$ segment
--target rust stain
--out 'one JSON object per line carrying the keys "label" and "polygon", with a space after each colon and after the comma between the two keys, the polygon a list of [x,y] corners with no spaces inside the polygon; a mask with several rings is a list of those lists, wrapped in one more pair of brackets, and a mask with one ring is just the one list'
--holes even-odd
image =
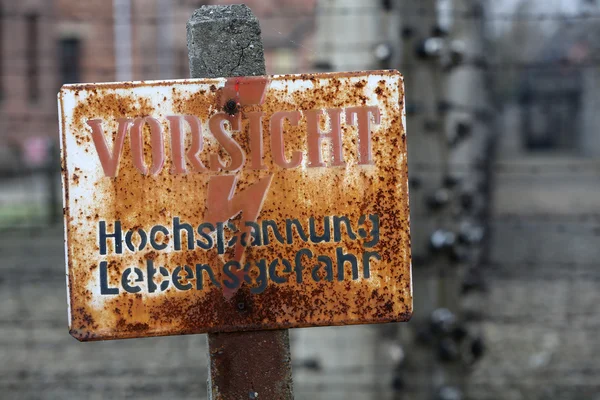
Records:
{"label": "rust stain", "polygon": [[[404,95],[401,75],[393,71],[373,71],[337,74],[293,75],[270,77],[262,103],[239,101],[240,129],[229,133],[247,157],[239,172],[193,172],[188,159],[185,174],[175,174],[167,115],[192,115],[202,120],[203,148],[199,156],[203,165],[210,166],[210,154],[216,154],[228,166],[233,158],[209,132],[208,119],[223,111],[223,106],[246,82],[256,82],[256,78],[217,79],[65,86],[59,94],[62,140],[62,166],[71,334],[81,341],[194,333],[389,322],[409,320],[412,312],[412,303],[406,134],[402,116]],[[269,244],[244,248],[243,263],[267,262],[264,270],[257,266],[227,274],[224,266],[235,257],[234,245],[226,245],[220,255],[216,245],[206,250],[195,242],[191,251],[185,248],[188,236],[184,229],[176,241],[174,219],[191,226],[195,241],[205,243],[210,239],[199,234],[206,214],[207,185],[212,176],[237,175],[235,193],[241,193],[272,173],[273,177],[256,223],[262,228],[272,220],[284,240],[281,244],[271,228],[267,228]],[[332,152],[328,139],[321,147],[326,167],[312,168],[305,164],[289,169],[281,168],[272,157],[270,120],[279,111],[303,111],[297,127],[286,121],[283,126],[285,160],[292,160],[295,151],[308,152],[306,111],[378,106],[381,123],[372,125],[372,165],[359,165],[360,135],[344,110],[341,123],[343,166],[331,166]],[[135,167],[131,136],[125,137],[116,177],[105,177],[87,120],[101,119],[110,150],[118,134],[117,118],[141,119],[150,116],[160,121],[164,134],[164,165],[160,173],[144,175]],[[250,169],[254,150],[250,138],[250,114],[262,111],[263,169]],[[313,217],[315,237],[324,235],[329,220],[329,240],[303,240],[294,225],[291,244],[287,242],[286,221],[297,220],[306,232]],[[114,233],[119,222],[123,235],[122,252],[118,253],[114,239],[107,240],[106,254],[100,254],[99,222],[104,220],[106,232]],[[338,250],[357,257],[358,274],[355,278],[350,264],[346,262],[344,279],[338,279]],[[144,164],[152,165],[151,129],[147,123],[142,130]],[[379,217],[379,239],[372,249],[364,244],[372,237],[372,215]],[[346,224],[339,222],[340,241],[335,241],[334,217],[346,218],[356,238],[352,240]],[[178,289],[171,278],[165,291],[160,286],[165,282],[160,267],[170,278],[179,267],[179,286],[193,289]],[[126,270],[146,272],[150,261],[157,271],[151,283],[145,274],[141,279]],[[168,232],[157,232],[155,247],[147,236],[145,246],[140,231],[148,235],[156,226],[166,227]],[[370,250],[380,256],[370,260],[368,277],[360,258]],[[119,292],[102,293],[102,262],[106,262],[105,286]],[[228,242],[236,236],[224,220],[222,235]],[[235,274],[243,283],[233,290],[224,285]],[[333,262],[332,275],[316,257],[327,257]],[[325,131],[332,125],[330,119],[320,116],[319,127]],[[136,294],[124,290],[123,281],[141,289]],[[192,146],[188,127],[183,147],[186,151]],[[209,265],[213,277],[204,268],[197,274],[197,265]],[[239,214],[230,220],[235,226],[243,222]],[[282,260],[289,261],[293,269],[288,272]],[[187,277],[185,267],[190,267],[193,276]],[[269,262],[280,261],[271,271]],[[295,272],[296,258],[302,267]],[[212,240],[216,243],[219,233],[213,233]],[[173,247],[182,242],[182,251]],[[126,232],[132,233],[127,243]],[[358,234],[362,227],[365,237]]]}

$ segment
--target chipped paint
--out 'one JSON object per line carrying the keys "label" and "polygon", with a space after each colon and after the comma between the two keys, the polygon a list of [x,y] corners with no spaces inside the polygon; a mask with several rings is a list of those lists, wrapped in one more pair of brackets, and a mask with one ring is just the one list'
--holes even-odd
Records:
{"label": "chipped paint", "polygon": [[[195,333],[405,321],[411,316],[412,304],[407,166],[402,77],[395,70],[348,73],[79,85],[64,85],[59,95],[70,333],[80,341]],[[173,116],[190,116],[190,121],[199,121],[204,145],[193,163],[191,126],[182,121],[181,150],[174,138]],[[338,154],[329,137],[319,145],[311,145],[309,137],[333,128],[338,112],[341,140]],[[279,142],[273,141],[271,127],[274,113],[288,111]],[[361,125],[358,110],[369,107],[379,115],[367,114],[371,124]],[[113,154],[121,127],[124,133],[121,154]],[[99,156],[102,135],[108,146],[103,161]],[[262,146],[258,146],[253,130],[262,129]],[[262,122],[253,124],[250,116],[262,111]],[[225,136],[213,135],[218,126],[225,126]],[[364,126],[369,126],[370,142],[366,146]],[[357,258],[355,271],[346,259]],[[188,224],[194,237],[190,243],[186,229]],[[329,234],[319,241],[328,222]],[[121,232],[120,242],[108,235]],[[307,233],[305,238],[296,230],[298,225]],[[319,151],[324,165],[316,166]],[[226,149],[227,137],[236,142]],[[338,265],[343,265],[346,272],[340,275]],[[311,109],[315,125],[311,132]],[[298,115],[297,127],[290,121]],[[330,118],[321,117],[325,109]]]}

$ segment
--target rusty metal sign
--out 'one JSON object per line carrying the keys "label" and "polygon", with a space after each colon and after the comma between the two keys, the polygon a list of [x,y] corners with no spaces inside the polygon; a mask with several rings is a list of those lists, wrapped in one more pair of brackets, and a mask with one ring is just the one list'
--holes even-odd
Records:
{"label": "rusty metal sign", "polygon": [[63,86],[59,95],[70,334],[81,341],[179,334],[406,321],[412,311],[407,159],[402,77],[396,70],[347,73],[78,85]]}

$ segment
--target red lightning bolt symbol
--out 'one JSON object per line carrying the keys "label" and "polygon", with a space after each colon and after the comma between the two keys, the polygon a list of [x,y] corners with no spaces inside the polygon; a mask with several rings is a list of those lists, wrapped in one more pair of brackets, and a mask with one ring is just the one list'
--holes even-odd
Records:
{"label": "red lightning bolt symbol", "polygon": [[[244,222],[256,222],[261,210],[274,174],[270,174],[239,193],[235,193],[237,177],[233,175],[213,176],[209,181],[207,199],[207,209],[204,220],[210,223],[225,222],[242,212],[242,236],[244,232],[250,233],[251,227],[245,227]],[[238,78],[229,78],[221,92],[221,103],[225,103],[229,99],[235,99],[240,105],[263,104],[268,82],[266,77]],[[234,260],[242,264],[245,248],[238,239],[234,249]],[[229,289],[224,286],[223,291],[225,298],[231,298],[237,289]],[[243,283],[243,270],[237,270],[236,274]]]}
{"label": "red lightning bolt symbol", "polygon": [[[239,193],[235,194],[237,176],[230,175],[222,176],[212,176],[208,185],[207,210],[204,219],[207,222],[214,224],[218,222],[225,222],[234,217],[241,212],[243,222],[250,221],[255,223],[261,210],[274,174],[270,174]],[[242,264],[245,247],[241,244],[241,240],[237,240],[234,250],[234,260]],[[231,298],[237,289],[229,289],[224,286],[223,291],[226,298]],[[234,273],[243,281],[243,271],[239,270]],[[241,236],[245,232],[250,233],[251,227],[246,227],[242,229]]]}

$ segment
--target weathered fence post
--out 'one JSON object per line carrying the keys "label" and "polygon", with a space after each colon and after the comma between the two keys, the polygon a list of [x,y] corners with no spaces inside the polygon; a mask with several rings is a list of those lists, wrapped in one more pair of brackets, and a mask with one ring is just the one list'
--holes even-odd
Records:
{"label": "weathered fence post", "polygon": [[60,179],[60,170],[58,167],[60,164],[60,157],[56,142],[51,142],[48,146],[49,158],[49,163],[45,167],[48,196],[47,202],[48,222],[50,225],[54,225],[60,222],[62,215],[60,208],[60,197],[56,186]]}
{"label": "weathered fence post", "polygon": [[[208,389],[209,399],[216,400],[252,399],[256,398],[286,400],[293,399],[290,350],[288,330],[264,331],[208,334],[209,356],[209,376]],[[191,74],[191,78],[201,78],[266,75],[265,63],[259,22],[246,5],[231,5],[229,6],[204,6],[194,12],[187,25],[187,39]]]}

